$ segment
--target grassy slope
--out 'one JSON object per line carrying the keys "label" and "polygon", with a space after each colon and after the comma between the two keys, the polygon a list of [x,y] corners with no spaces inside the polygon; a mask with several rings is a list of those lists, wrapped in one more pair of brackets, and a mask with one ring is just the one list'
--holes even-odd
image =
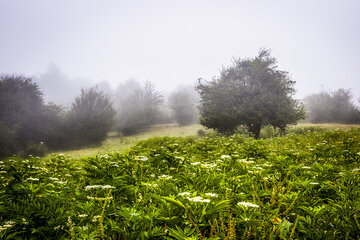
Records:
{"label": "grassy slope", "polygon": [[[174,124],[168,124],[164,125],[155,125],[146,132],[138,134],[133,136],[121,137],[114,135],[110,135],[108,139],[104,141],[102,145],[98,147],[93,147],[74,150],[58,152],[56,153],[62,153],[68,156],[76,158],[80,157],[89,156],[101,155],[106,153],[123,151],[127,149],[137,142],[141,140],[147,139],[152,137],[163,136],[175,136],[182,137],[196,135],[198,130],[204,129],[201,125],[181,126]],[[338,128],[342,130],[349,130],[352,128],[360,128],[360,125],[333,124],[321,124],[301,123],[292,127],[307,127],[314,126],[326,128],[330,129],[334,129]]]}
{"label": "grassy slope", "polygon": [[68,156],[77,158],[79,157],[101,155],[107,153],[113,152],[117,152],[125,150],[132,146],[135,143],[141,140],[144,140],[153,137],[164,136],[168,136],[172,137],[176,136],[183,137],[194,135],[196,135],[198,130],[204,129],[201,125],[181,126],[174,124],[167,124],[163,125],[155,125],[151,127],[148,131],[132,136],[121,137],[114,135],[110,135],[108,139],[104,141],[102,145],[98,147],[93,147],[74,150],[57,152],[55,153],[62,153]]}

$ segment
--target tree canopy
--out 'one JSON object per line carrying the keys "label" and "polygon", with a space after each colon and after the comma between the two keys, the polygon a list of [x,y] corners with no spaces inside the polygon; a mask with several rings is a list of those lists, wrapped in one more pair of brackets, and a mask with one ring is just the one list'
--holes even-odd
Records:
{"label": "tree canopy", "polygon": [[44,114],[45,106],[43,101],[42,94],[37,85],[38,84],[33,83],[31,78],[20,76],[4,75],[0,77],[0,157],[7,156],[25,150],[31,145],[35,145],[43,141],[44,125]]}
{"label": "tree canopy", "polygon": [[246,127],[258,139],[260,132],[262,126],[269,125],[284,130],[287,125],[295,123],[300,119],[304,118],[305,114],[304,109],[301,103],[293,98],[295,92],[294,87],[295,82],[290,79],[288,72],[279,70],[278,71],[276,58],[271,57],[269,49],[261,49],[255,58],[234,59],[233,64],[227,68],[223,68],[219,77],[215,77],[210,81],[199,80],[197,88],[201,98],[200,113],[201,116],[200,123],[206,127],[211,128],[223,133],[233,133],[239,125]]}
{"label": "tree canopy", "polygon": [[108,96],[106,96],[100,91],[95,88],[85,89],[81,90],[81,95],[75,99],[70,110],[68,114],[69,122],[69,127],[75,140],[74,141],[75,146],[78,146],[90,144],[100,144],[107,136],[108,131],[111,129],[116,113]]}

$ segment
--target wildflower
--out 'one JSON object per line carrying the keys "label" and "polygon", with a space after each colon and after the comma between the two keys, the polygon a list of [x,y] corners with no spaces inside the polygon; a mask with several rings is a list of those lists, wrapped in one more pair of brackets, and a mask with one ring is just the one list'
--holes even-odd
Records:
{"label": "wildflower", "polygon": [[194,162],[189,164],[191,164],[191,165],[195,166],[200,164],[200,162]]}
{"label": "wildflower", "polygon": [[212,193],[205,193],[206,196],[213,197],[218,197],[218,194]]}
{"label": "wildflower", "polygon": [[56,181],[60,180],[57,178],[49,177],[50,180]]}
{"label": "wildflower", "polygon": [[83,218],[89,216],[86,214],[79,214],[78,216],[79,218]]}
{"label": "wildflower", "polygon": [[135,160],[142,161],[148,161],[148,157],[144,156],[137,156],[136,155]]}
{"label": "wildflower", "polygon": [[359,168],[355,168],[351,171],[354,172],[360,171],[360,169]]}
{"label": "wildflower", "polygon": [[5,173],[7,173],[7,171],[0,171],[0,174]]}
{"label": "wildflower", "polygon": [[211,201],[208,199],[203,199],[202,197],[198,196],[196,197],[191,198],[187,197],[188,200],[194,202],[207,202],[207,203]]}
{"label": "wildflower", "polygon": [[315,182],[311,182],[308,184],[313,185],[319,185],[319,183]]}
{"label": "wildflower", "polygon": [[26,181],[39,181],[39,178],[34,178],[30,177],[25,180]]}
{"label": "wildflower", "polygon": [[157,187],[158,185],[159,184],[153,183],[154,184],[148,183],[144,183],[145,186],[152,187]]}
{"label": "wildflower", "polygon": [[114,189],[115,187],[108,185],[90,185],[85,187],[85,191],[87,191],[91,189],[97,188],[102,189]]}
{"label": "wildflower", "polygon": [[237,161],[240,163],[248,164],[252,164],[255,162],[253,161],[249,161],[245,159],[241,159]]}
{"label": "wildflower", "polygon": [[59,156],[66,156],[62,153],[61,153],[59,154],[57,155]]}
{"label": "wildflower", "polygon": [[218,166],[215,164],[205,163],[200,165],[204,168],[205,168],[209,169]]}
{"label": "wildflower", "polygon": [[97,222],[98,220],[99,219],[103,217],[101,215],[97,215],[93,217],[92,222]]}
{"label": "wildflower", "polygon": [[177,195],[182,196],[189,196],[192,194],[188,192],[182,192]]}
{"label": "wildflower", "polygon": [[174,178],[172,176],[166,175],[162,175],[158,177],[159,179],[164,180],[168,180]]}
{"label": "wildflower", "polygon": [[248,202],[238,202],[237,204],[238,206],[242,206],[248,208],[246,207],[259,208],[259,206],[255,204]]}
{"label": "wildflower", "polygon": [[62,181],[54,181],[54,183],[62,184],[66,184],[66,182]]}
{"label": "wildflower", "polygon": [[307,166],[303,166],[302,169],[311,169],[311,167]]}
{"label": "wildflower", "polygon": [[220,158],[224,159],[231,158],[229,155],[222,155]]}

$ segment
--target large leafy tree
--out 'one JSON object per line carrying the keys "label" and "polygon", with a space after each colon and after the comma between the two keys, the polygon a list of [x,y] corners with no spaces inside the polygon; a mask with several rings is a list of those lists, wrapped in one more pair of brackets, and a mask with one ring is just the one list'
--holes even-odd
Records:
{"label": "large leafy tree", "polygon": [[95,88],[85,89],[81,90],[81,95],[75,99],[68,114],[69,134],[73,136],[72,143],[75,146],[94,144],[99,144],[106,139],[108,131],[111,129],[116,113],[108,96],[106,96],[100,91]]}
{"label": "large leafy tree", "polygon": [[36,84],[32,82],[32,79],[22,76],[4,75],[0,77],[0,157],[3,157],[23,151],[31,145],[36,145],[43,141],[45,114],[44,115],[45,107],[41,92]]}
{"label": "large leafy tree", "polygon": [[204,81],[200,79],[197,88],[201,98],[200,114],[201,116],[201,124],[208,128],[212,128],[223,133],[233,133],[240,124],[245,127],[258,138],[262,126],[269,125],[284,130],[287,125],[295,123],[300,119],[304,118],[305,114],[302,104],[293,98],[295,82],[290,79],[288,73],[285,71],[278,70],[275,58],[271,57],[269,49],[261,49],[256,57],[252,58],[239,59],[235,59],[232,65],[222,70],[219,77],[214,77],[212,81]]}

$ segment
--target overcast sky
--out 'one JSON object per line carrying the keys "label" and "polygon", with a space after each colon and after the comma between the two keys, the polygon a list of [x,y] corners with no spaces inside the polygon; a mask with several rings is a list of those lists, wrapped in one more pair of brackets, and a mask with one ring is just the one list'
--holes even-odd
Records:
{"label": "overcast sky", "polygon": [[209,79],[218,74],[222,66],[229,66],[233,57],[254,57],[262,46],[272,50],[272,55],[277,58],[280,69],[288,71],[296,82],[297,97],[301,97],[324,90],[335,90],[339,88],[351,88],[356,97],[360,97],[360,0],[285,0],[281,1],[179,0],[124,0],[0,0],[0,74],[9,73],[36,75],[45,73],[50,64],[54,64],[67,76],[72,79],[89,79],[92,83],[107,80],[114,88],[120,82],[133,78],[141,81],[150,80],[161,90],[171,90],[180,84],[194,84],[199,77]]}

